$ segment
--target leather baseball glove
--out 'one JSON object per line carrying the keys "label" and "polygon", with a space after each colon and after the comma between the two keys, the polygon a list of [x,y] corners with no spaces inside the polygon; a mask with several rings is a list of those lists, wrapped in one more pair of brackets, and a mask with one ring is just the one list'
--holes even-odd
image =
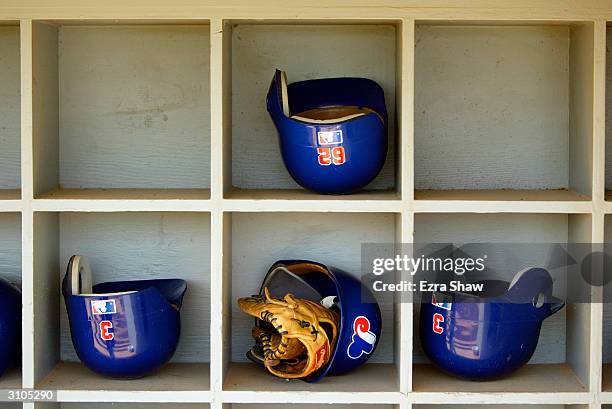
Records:
{"label": "leather baseball glove", "polygon": [[264,365],[270,373],[282,378],[303,378],[316,371],[329,362],[337,339],[339,320],[338,314],[317,303],[308,300],[295,297],[291,294],[286,294],[283,300],[271,297],[268,289],[264,287],[264,296],[252,296],[238,299],[239,307],[246,313],[258,319],[256,324],[252,331],[256,344],[247,354],[250,359]]}

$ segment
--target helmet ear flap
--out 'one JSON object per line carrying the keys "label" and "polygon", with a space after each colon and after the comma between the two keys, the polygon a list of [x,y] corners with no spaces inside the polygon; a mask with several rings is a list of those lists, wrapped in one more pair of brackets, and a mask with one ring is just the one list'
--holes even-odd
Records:
{"label": "helmet ear flap", "polygon": [[280,94],[283,112],[286,117],[290,117],[291,115],[289,104],[288,89],[288,85],[287,76],[285,71],[279,71],[280,75],[280,79],[279,83],[280,89]]}
{"label": "helmet ear flap", "polygon": [[90,294],[92,293],[92,273],[87,259],[83,256],[77,255],[73,255],[70,260],[67,270],[66,283],[69,287],[69,292],[71,295]]}

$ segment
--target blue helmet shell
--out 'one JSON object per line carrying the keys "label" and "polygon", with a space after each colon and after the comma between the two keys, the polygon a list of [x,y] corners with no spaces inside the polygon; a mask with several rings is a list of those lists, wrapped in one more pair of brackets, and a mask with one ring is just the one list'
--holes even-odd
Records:
{"label": "blue helmet shell", "polygon": [[[559,310],[564,306],[564,302],[552,296],[552,280],[548,272],[541,268],[529,268],[518,273],[511,283],[495,280],[486,280],[482,282],[486,288],[495,289],[496,294],[491,296],[470,294],[459,292],[436,292],[424,293],[421,305],[420,324],[420,333],[423,349],[431,361],[445,372],[463,378],[474,380],[492,380],[508,375],[528,362],[536,349],[542,321]],[[537,302],[539,294],[541,302]]]}
{"label": "blue helmet shell", "polygon": [[2,349],[0,349],[0,376],[5,373],[7,369],[14,367],[18,362],[21,355],[21,348],[22,306],[21,291],[15,285],[4,279],[0,278],[0,339],[2,339]]}
{"label": "blue helmet shell", "polygon": [[[304,188],[323,194],[346,194],[362,188],[374,179],[383,167],[386,157],[388,144],[387,129],[387,115],[383,90],[376,82],[363,78],[333,78],[302,81],[287,85],[284,72],[276,70],[267,95],[267,109],[278,131],[280,148],[284,164],[293,179]],[[357,109],[358,114],[340,116],[335,119],[319,120],[301,116],[304,112],[332,107],[352,107]]]}
{"label": "blue helmet shell", "polygon": [[176,349],[180,334],[180,310],[186,289],[186,281],[178,279],[169,279],[126,281],[102,283],[91,287],[91,273],[85,260],[80,256],[73,256],[70,260],[67,272],[63,280],[62,290],[70,323],[72,341],[78,357],[89,369],[106,377],[131,379],[146,376],[170,360]]}
{"label": "blue helmet shell", "polygon": [[357,278],[340,269],[315,262],[306,260],[281,260],[272,265],[265,277],[259,293],[263,295],[263,289],[273,284],[274,276],[279,268],[289,272],[315,292],[313,297],[300,293],[300,289],[294,288],[276,288],[271,290],[272,296],[285,296],[279,293],[293,292],[297,296],[311,299],[316,302],[329,297],[335,297],[335,304],[339,310],[340,317],[339,334],[332,356],[328,364],[305,379],[309,382],[315,382],[327,375],[340,375],[349,372],[363,364],[369,359],[377,346],[381,336],[381,313],[377,302],[370,290]]}

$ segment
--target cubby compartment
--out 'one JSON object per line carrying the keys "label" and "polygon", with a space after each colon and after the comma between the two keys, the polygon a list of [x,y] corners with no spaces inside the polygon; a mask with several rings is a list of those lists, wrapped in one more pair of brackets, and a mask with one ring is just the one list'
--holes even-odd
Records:
{"label": "cubby compartment", "polygon": [[20,137],[21,131],[20,58],[20,30],[19,23],[0,21],[0,200],[11,200],[20,199],[21,179],[21,141]]}
{"label": "cubby compartment", "polygon": [[[91,399],[92,391],[122,391],[154,393],[160,391],[208,391],[210,387],[210,215],[206,213],[161,212],[119,213],[81,213],[73,212],[57,213],[37,212],[34,216],[34,324],[34,375],[36,388],[43,389],[87,392],[80,395],[82,399]],[[171,361],[157,371],[143,378],[132,380],[116,380],[105,378],[89,370],[79,361],[72,344],[66,310],[60,287],[69,259],[74,254],[85,255],[91,265],[94,284],[110,281],[169,278],[180,278],[187,281],[187,291],[182,305],[180,342]]]}
{"label": "cubby compartment", "polygon": [[[487,269],[495,270],[497,279],[511,280],[515,273],[529,267],[542,267],[549,270],[554,281],[553,294],[566,299],[563,281],[563,271],[549,264],[555,243],[591,243],[591,214],[422,214],[415,215],[415,243],[452,243],[458,246],[471,243],[491,243],[500,247],[488,247],[493,254],[477,255],[488,259],[484,263]],[[476,382],[464,380],[445,374],[430,363],[422,350],[419,330],[420,322],[420,299],[414,303],[413,368],[413,391],[418,392],[467,392],[480,393],[513,392],[553,393],[586,392],[589,386],[589,375],[594,368],[590,368],[591,322],[591,308],[595,308],[595,304],[584,302],[569,303],[560,311],[543,321],[537,348],[529,363],[509,376],[488,382]],[[500,246],[517,242],[516,248]]]}
{"label": "cubby compartment", "polygon": [[207,22],[192,20],[188,22],[140,24],[113,24],[106,22],[79,24],[59,22],[35,22],[33,26],[33,73],[35,80],[33,93],[34,137],[34,197],[46,199],[209,199],[210,180],[210,30]]}
{"label": "cubby compartment", "polygon": [[253,345],[251,334],[254,320],[238,308],[237,298],[257,294],[267,271],[276,261],[298,259],[316,261],[343,269],[357,277],[361,278],[361,243],[394,243],[399,229],[399,215],[391,213],[228,213],[226,217],[227,228],[224,257],[229,257],[224,274],[225,281],[224,306],[224,363],[228,368],[223,385],[224,391],[261,391],[280,392],[303,391],[332,392],[398,392],[399,347],[395,342],[401,321],[392,298],[385,294],[376,294],[382,314],[382,331],[377,348],[367,363],[347,375],[326,377],[316,383],[308,383],[298,380],[287,381],[276,377],[247,359],[246,353]]}
{"label": "cubby compartment", "polygon": [[288,83],[305,80],[334,77],[364,77],[374,80],[383,88],[389,119],[388,135],[389,147],[385,164],[378,176],[360,193],[340,198],[393,199],[399,196],[399,168],[400,160],[397,156],[399,135],[396,117],[396,100],[399,96],[401,76],[400,51],[401,26],[394,21],[358,22],[345,20],[323,22],[227,21],[224,27],[224,72],[228,80],[224,87],[224,109],[228,111],[225,115],[224,134],[225,197],[231,199],[329,199],[334,197],[314,194],[301,188],[291,177],[283,164],[276,129],[266,109],[266,96],[276,68],[287,72]]}
{"label": "cubby compartment", "polygon": [[561,201],[589,201],[592,191],[594,25],[589,22],[565,23],[488,23],[432,22],[417,22],[415,38],[415,151],[414,155],[415,195],[416,200]]}
{"label": "cubby compartment", "polygon": [[[0,278],[7,280],[12,283],[21,287],[22,281],[21,225],[21,213],[0,213]],[[21,375],[21,359],[20,363],[17,367],[10,369],[0,377],[0,389],[21,388],[22,384]]]}

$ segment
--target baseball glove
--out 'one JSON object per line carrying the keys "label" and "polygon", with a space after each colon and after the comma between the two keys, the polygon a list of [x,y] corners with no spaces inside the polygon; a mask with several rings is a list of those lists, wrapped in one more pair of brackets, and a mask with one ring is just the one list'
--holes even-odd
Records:
{"label": "baseball glove", "polygon": [[238,299],[239,307],[246,313],[258,319],[256,324],[252,331],[256,344],[247,354],[249,358],[264,365],[270,373],[282,378],[303,378],[316,371],[329,362],[337,339],[339,320],[338,314],[317,303],[308,300],[295,297],[291,294],[286,294],[283,300],[271,297],[268,289],[264,287],[264,296],[252,296]]}

